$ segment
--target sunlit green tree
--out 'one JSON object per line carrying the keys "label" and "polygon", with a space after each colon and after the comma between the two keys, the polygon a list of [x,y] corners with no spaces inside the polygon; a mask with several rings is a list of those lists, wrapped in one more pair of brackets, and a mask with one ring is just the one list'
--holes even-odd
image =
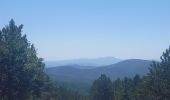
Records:
{"label": "sunlit green tree", "polygon": [[44,68],[44,64],[42,63],[42,59],[37,57],[36,49],[35,48],[27,39],[26,35],[23,35],[22,32],[23,25],[17,26],[16,26],[14,20],[10,20],[9,25],[7,25],[3,28],[0,31],[0,99],[3,100],[25,100],[31,98],[35,98],[39,96],[41,96],[41,92],[43,88],[44,82],[45,80],[46,82],[46,76],[44,72],[43,73]]}

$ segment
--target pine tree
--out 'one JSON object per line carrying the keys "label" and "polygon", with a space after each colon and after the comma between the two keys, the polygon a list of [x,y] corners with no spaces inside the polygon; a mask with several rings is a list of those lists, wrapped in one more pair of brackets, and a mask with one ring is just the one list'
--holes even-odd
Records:
{"label": "pine tree", "polygon": [[161,62],[153,62],[150,68],[150,71],[146,80],[147,82],[146,86],[147,84],[148,91],[152,100],[170,100],[170,48],[168,49],[166,49],[166,50],[161,57]]}
{"label": "pine tree", "polygon": [[113,88],[111,89],[113,89],[114,97],[115,100],[121,100],[122,97],[124,93],[123,82],[122,80],[118,78],[117,80],[116,78],[115,82],[114,80],[112,84],[113,84]]}
{"label": "pine tree", "polygon": [[107,77],[105,77],[107,76],[103,74],[96,80],[95,80],[91,88],[91,99],[94,100],[113,100],[112,84],[111,80]]}
{"label": "pine tree", "polygon": [[34,45],[33,45],[27,41],[26,35],[22,35],[22,31],[23,25],[17,26],[16,26],[14,21],[12,20],[11,20],[8,25],[1,30],[0,31],[0,99],[3,100],[26,100],[30,98],[35,98],[41,95],[41,91],[43,88],[43,84],[45,80],[46,82],[46,76],[44,72],[43,73],[44,65],[42,62],[42,59],[37,57],[36,51]]}

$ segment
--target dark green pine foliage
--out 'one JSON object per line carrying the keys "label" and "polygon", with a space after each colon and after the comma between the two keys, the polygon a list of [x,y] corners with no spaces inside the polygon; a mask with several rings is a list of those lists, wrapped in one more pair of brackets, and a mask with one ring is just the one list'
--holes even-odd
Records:
{"label": "dark green pine foliage", "polygon": [[113,84],[112,88],[113,86],[114,99],[115,100],[121,100],[122,97],[124,93],[123,82],[122,80],[118,78],[118,80],[117,78],[114,82],[113,80],[112,86]]}
{"label": "dark green pine foliage", "polygon": [[[122,79],[118,79],[112,82],[113,86],[112,89],[113,87],[114,99],[117,100],[143,100],[145,99],[141,99],[141,92],[140,94],[142,83],[142,77],[141,79],[139,75],[137,75],[133,78],[129,78],[125,77],[125,78],[121,80]],[[142,92],[143,94],[143,91]]]}
{"label": "dark green pine foliage", "polygon": [[138,75],[137,75],[133,78],[132,83],[132,88],[130,96],[131,94],[131,100],[144,100],[140,98],[142,98],[141,95],[140,90],[142,86],[142,78]]}
{"label": "dark green pine foliage", "polygon": [[33,99],[37,97],[41,96],[41,92],[43,88],[44,82],[45,80],[46,82],[46,76],[43,71],[44,67],[44,64],[42,63],[42,59],[37,57],[36,51],[34,46],[27,41],[26,35],[22,35],[22,31],[23,25],[17,26],[16,26],[14,21],[12,20],[11,20],[8,25],[1,30],[0,31],[0,100],[22,100]]}
{"label": "dark green pine foliage", "polygon": [[149,99],[152,100],[170,100],[170,48],[168,49],[166,49],[166,50],[161,57],[161,62],[153,62],[150,68],[150,71],[146,79],[146,83],[148,91],[148,94],[150,94]]}
{"label": "dark green pine foliage", "polygon": [[111,80],[107,77],[107,76],[103,74],[96,80],[95,80],[91,88],[91,100],[113,100],[112,84]]}
{"label": "dark green pine foliage", "polygon": [[131,92],[132,86],[132,80],[130,78],[126,78],[125,76],[123,83],[123,89],[124,89],[122,98],[120,99],[123,100],[130,100],[129,93]]}
{"label": "dark green pine foliage", "polygon": [[62,86],[58,86],[56,83],[52,82],[48,85],[45,86],[47,86],[44,92],[43,93],[42,97],[38,99],[35,100],[89,100],[88,97],[88,96],[83,95],[76,91],[70,90],[67,88]]}

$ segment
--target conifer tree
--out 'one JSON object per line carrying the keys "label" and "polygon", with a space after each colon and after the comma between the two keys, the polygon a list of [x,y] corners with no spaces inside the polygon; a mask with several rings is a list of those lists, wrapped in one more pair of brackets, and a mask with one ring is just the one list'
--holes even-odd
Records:
{"label": "conifer tree", "polygon": [[14,21],[12,19],[7,26],[0,30],[0,99],[3,100],[26,100],[30,98],[35,98],[41,95],[41,90],[43,89],[44,81],[46,81],[46,76],[44,72],[43,73],[44,65],[42,62],[42,59],[37,57],[36,49],[35,49],[34,45],[28,42],[26,35],[23,35],[22,32],[23,25],[17,26],[16,26]]}
{"label": "conifer tree", "polygon": [[97,80],[95,80],[91,88],[91,99],[94,100],[113,100],[112,84],[111,80],[106,75],[102,74]]}
{"label": "conifer tree", "polygon": [[170,48],[168,49],[166,49],[166,50],[161,57],[161,62],[153,62],[150,68],[150,71],[146,80],[147,82],[147,88],[149,93],[152,100],[170,100]]}

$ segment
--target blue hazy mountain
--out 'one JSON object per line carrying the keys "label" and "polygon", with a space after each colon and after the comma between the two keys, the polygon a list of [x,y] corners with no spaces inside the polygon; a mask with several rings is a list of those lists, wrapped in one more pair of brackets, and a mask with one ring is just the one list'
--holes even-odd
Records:
{"label": "blue hazy mountain", "polygon": [[84,59],[74,59],[70,60],[54,61],[45,61],[46,67],[46,68],[51,67],[68,66],[66,65],[70,66],[70,65],[77,68],[87,68],[87,69],[96,67],[109,65],[117,63],[121,61],[122,60],[112,57],[100,57],[102,58],[98,58]]}
{"label": "blue hazy mountain", "polygon": [[90,84],[102,74],[106,74],[108,76],[112,79],[127,77],[132,77],[136,75],[137,74],[141,75],[145,75],[149,70],[148,69],[151,63],[152,62],[148,60],[134,59],[128,59],[130,60],[125,60],[117,63],[105,66],[98,67],[90,69],[83,69],[76,67],[74,66],[76,65],[68,65],[60,67],[56,67],[48,68],[45,69],[46,73],[54,80],[59,81],[57,82],[75,83],[86,83]]}

